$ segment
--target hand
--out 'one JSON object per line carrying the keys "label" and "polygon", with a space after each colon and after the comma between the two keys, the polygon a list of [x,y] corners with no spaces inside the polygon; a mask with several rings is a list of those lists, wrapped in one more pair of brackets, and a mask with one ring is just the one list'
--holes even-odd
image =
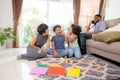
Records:
{"label": "hand", "polygon": [[65,34],[65,33],[62,29],[62,34],[66,35]]}
{"label": "hand", "polygon": [[90,23],[91,24],[95,21],[93,20],[91,20]]}
{"label": "hand", "polygon": [[58,54],[58,52],[54,52],[53,57],[54,58],[56,58]]}
{"label": "hand", "polygon": [[68,50],[70,47],[70,45],[68,45],[67,48]]}
{"label": "hand", "polygon": [[72,34],[72,29],[71,26],[68,30],[68,35]]}
{"label": "hand", "polygon": [[43,47],[41,48],[39,49],[43,51],[46,49]]}

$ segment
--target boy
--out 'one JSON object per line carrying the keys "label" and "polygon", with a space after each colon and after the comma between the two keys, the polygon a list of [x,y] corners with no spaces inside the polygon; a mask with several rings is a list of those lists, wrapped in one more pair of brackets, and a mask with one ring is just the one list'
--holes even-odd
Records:
{"label": "boy", "polygon": [[68,53],[67,49],[65,49],[64,41],[65,43],[65,41],[68,42],[67,38],[64,32],[64,31],[61,30],[61,26],[60,25],[56,25],[53,27],[53,31],[57,34],[56,35],[52,37],[51,41],[52,47],[52,49],[47,49],[47,52],[52,55],[53,55],[54,58],[59,57],[57,58],[63,57],[68,55]]}

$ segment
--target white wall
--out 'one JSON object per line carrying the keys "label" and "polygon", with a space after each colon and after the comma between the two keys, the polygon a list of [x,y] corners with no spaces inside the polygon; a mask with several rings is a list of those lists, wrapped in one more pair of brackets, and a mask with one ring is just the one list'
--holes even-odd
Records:
{"label": "white wall", "polygon": [[105,20],[117,18],[120,18],[120,0],[108,0],[108,2],[106,6],[106,9]]}
{"label": "white wall", "polygon": [[12,6],[12,0],[0,0],[0,27],[13,27],[13,19]]}

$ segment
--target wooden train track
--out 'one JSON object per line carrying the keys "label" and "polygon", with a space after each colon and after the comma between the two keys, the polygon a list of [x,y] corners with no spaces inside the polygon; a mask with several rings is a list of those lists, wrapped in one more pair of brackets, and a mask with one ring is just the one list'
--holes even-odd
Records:
{"label": "wooden train track", "polygon": [[[69,64],[73,67],[76,68],[80,68],[82,70],[100,70],[101,69],[101,65],[96,63],[97,62],[92,62],[90,63],[96,66],[97,67],[93,68],[85,68],[77,66],[73,63],[73,59],[71,58],[54,58],[51,59],[57,60],[59,60],[59,63],[49,63],[44,61],[46,60],[50,60],[51,58],[42,58],[44,59],[40,59],[40,63],[43,64],[50,66],[62,66],[59,64],[66,63],[64,64]],[[80,62],[82,62],[81,59]]]}

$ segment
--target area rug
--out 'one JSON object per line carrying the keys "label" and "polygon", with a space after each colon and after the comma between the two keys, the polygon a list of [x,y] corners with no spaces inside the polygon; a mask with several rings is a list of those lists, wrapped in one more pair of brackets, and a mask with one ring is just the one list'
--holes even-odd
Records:
{"label": "area rug", "polygon": [[[102,67],[98,70],[81,70],[81,76],[79,77],[75,77],[59,76],[53,76],[47,75],[43,76],[39,75],[37,77],[39,78],[34,80],[120,80],[120,67],[114,65],[109,63],[110,62],[107,62],[103,60],[92,55],[86,55],[81,59],[77,59],[73,58],[73,64],[81,68],[94,68],[98,66],[92,63],[95,62],[101,66]],[[52,58],[48,58],[50,59],[44,60],[44,62],[53,63],[59,63],[59,61],[57,60],[53,60]],[[73,67],[69,64],[61,63],[63,64],[59,64],[62,66],[66,68],[67,69],[71,67]],[[38,64],[38,61],[37,62]]]}

